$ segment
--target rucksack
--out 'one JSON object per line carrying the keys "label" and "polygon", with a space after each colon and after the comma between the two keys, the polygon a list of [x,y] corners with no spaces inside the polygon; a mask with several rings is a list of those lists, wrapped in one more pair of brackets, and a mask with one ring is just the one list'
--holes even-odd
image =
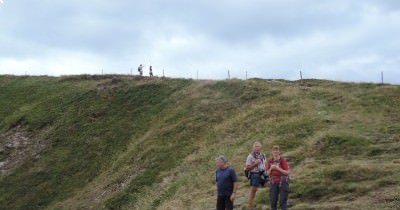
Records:
{"label": "rucksack", "polygon": [[248,171],[246,166],[244,169],[244,176],[248,179],[252,178],[251,177],[250,178],[251,174],[249,169]]}

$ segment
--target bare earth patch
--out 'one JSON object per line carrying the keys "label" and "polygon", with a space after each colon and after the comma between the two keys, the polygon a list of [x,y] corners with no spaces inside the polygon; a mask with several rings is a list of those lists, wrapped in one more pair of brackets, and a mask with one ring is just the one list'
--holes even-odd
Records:
{"label": "bare earth patch", "polygon": [[36,138],[32,131],[30,131],[29,127],[23,124],[18,124],[5,133],[0,135],[0,176],[9,175],[12,171],[14,169],[21,165],[26,159],[39,156],[40,151],[42,151],[45,146],[44,142],[39,139],[41,138]]}

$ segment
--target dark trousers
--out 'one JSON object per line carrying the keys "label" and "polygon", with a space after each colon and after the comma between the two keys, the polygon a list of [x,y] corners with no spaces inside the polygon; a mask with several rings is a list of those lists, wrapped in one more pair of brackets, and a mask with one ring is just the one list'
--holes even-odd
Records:
{"label": "dark trousers", "polygon": [[287,203],[289,191],[289,184],[286,182],[282,182],[280,187],[279,185],[279,183],[276,184],[271,181],[270,190],[270,196],[271,210],[277,210],[278,199],[282,210],[287,210]]}
{"label": "dark trousers", "polygon": [[233,203],[230,199],[230,196],[218,196],[217,201],[217,210],[233,210]]}

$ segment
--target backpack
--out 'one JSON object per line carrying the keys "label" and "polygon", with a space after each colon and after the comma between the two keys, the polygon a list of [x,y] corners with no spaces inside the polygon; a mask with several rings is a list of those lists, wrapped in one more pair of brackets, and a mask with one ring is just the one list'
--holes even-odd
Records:
{"label": "backpack", "polygon": [[248,179],[252,178],[251,177],[251,175],[250,170],[247,170],[247,167],[244,167],[244,176]]}

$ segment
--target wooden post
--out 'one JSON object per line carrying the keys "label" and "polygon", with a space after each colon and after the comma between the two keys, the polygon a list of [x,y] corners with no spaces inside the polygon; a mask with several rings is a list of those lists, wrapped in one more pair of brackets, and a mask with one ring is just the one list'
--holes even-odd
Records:
{"label": "wooden post", "polygon": [[230,70],[228,68],[228,80],[230,80]]}
{"label": "wooden post", "polygon": [[302,70],[301,72],[300,70],[300,82],[302,85],[303,81]]}
{"label": "wooden post", "polygon": [[383,72],[383,70],[381,73],[381,83],[383,86],[384,82]]}

